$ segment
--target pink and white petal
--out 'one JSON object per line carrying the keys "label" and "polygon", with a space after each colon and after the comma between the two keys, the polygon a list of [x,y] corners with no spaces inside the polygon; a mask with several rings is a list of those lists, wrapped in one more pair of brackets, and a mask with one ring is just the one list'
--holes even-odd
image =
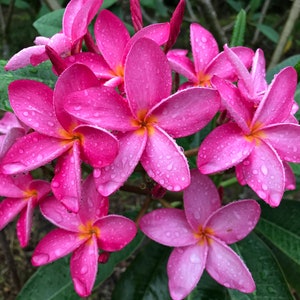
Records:
{"label": "pink and white petal", "polygon": [[251,141],[247,140],[242,131],[236,124],[231,122],[220,126],[214,129],[204,140],[200,146],[198,154],[197,165],[201,173],[205,174],[209,174],[225,170],[230,168],[238,164],[248,157],[251,152],[255,146],[255,140]]}
{"label": "pink and white petal", "polygon": [[214,76],[211,81],[212,85],[218,90],[222,99],[222,106],[225,107],[228,112],[231,119],[233,119],[246,135],[250,133],[249,125],[248,125],[251,120],[252,116],[252,112],[250,108],[249,103],[245,102],[243,98],[240,93],[239,89],[232,83],[217,76]]}
{"label": "pink and white petal", "polygon": [[288,163],[284,162],[283,163],[285,174],[285,190],[292,190],[296,189],[296,179],[292,169]]}
{"label": "pink and white petal", "polygon": [[190,172],[186,157],[180,148],[172,138],[158,126],[153,127],[154,131],[148,134],[148,140],[141,158],[141,163],[149,176],[165,188],[171,191],[179,191],[187,187],[190,183]]}
{"label": "pink and white petal", "polygon": [[6,198],[0,202],[0,230],[2,230],[9,222],[13,221],[16,216],[22,211],[27,204],[26,200],[22,199],[12,198]]}
{"label": "pink and white petal", "polygon": [[219,283],[224,286],[228,288],[236,289],[244,293],[252,293],[255,289],[255,283],[250,272],[245,264],[241,259],[232,249],[219,239],[212,237],[209,245],[209,249],[207,258],[206,267],[207,272]]}
{"label": "pink and white petal", "polygon": [[33,132],[17,140],[8,151],[4,157],[1,162],[2,166],[1,168],[3,173],[8,174],[13,174],[30,171],[35,169],[48,163],[59,156],[66,151],[72,146],[73,141],[67,142],[69,141],[64,142],[63,140],[41,134],[37,132]]}
{"label": "pink and white petal", "polygon": [[74,93],[68,98],[65,104],[65,109],[73,116],[88,123],[99,126],[109,130],[126,131],[134,130],[132,124],[130,123],[133,117],[128,105],[120,95],[113,88],[107,87],[95,87]]}
{"label": "pink and white petal", "polygon": [[62,128],[55,115],[53,104],[53,91],[46,85],[40,82],[29,80],[16,80],[11,83],[8,88],[8,92],[10,100],[10,103],[15,113],[20,120],[33,129],[43,134],[59,138],[60,137],[59,132]]}
{"label": "pink and white petal", "polygon": [[55,197],[65,205],[67,209],[73,212],[78,212],[79,206],[79,201],[81,198],[81,171],[80,150],[79,141],[73,143],[73,148],[68,151],[63,155],[59,157],[55,169],[55,174],[52,180],[51,185],[52,190]]}
{"label": "pink and white petal", "polygon": [[209,228],[213,231],[213,235],[227,244],[231,244],[236,242],[244,238],[253,230],[257,223],[259,219],[261,210],[259,204],[254,200],[248,199],[246,200],[241,200],[229,203],[229,204],[220,208],[212,214],[204,225],[205,228]]}
{"label": "pink and white petal", "polygon": [[172,82],[170,66],[165,55],[158,45],[153,41],[147,38],[139,38],[134,44],[128,54],[125,66],[125,73],[124,77],[125,85],[125,89],[132,112],[136,117],[141,112],[143,113],[148,110],[163,99],[168,97],[171,92],[171,82]]}
{"label": "pink and white petal", "polygon": [[196,286],[200,279],[205,268],[207,257],[208,248],[206,243],[202,245],[197,244],[185,247],[174,248],[169,258],[167,266],[167,271],[169,282],[169,288],[170,294],[173,300],[181,300],[188,296]]}
{"label": "pink and white petal", "polygon": [[[72,44],[71,38],[67,36],[63,33],[57,33],[50,38],[49,43],[47,43],[47,46],[51,47],[57,53],[61,56],[64,57],[68,55],[70,55]],[[31,60],[35,60],[37,58],[34,56],[33,55]]]}
{"label": "pink and white petal", "polygon": [[118,68],[123,66],[123,59],[124,51],[129,40],[130,40],[130,36],[128,31],[123,22],[115,15],[111,12],[107,10],[102,10],[97,17],[94,30],[96,42],[99,49],[104,58],[113,71],[116,71]]}
{"label": "pink and white petal", "polygon": [[20,212],[20,216],[17,222],[16,226],[17,232],[17,236],[20,244],[22,248],[26,247],[28,245],[30,237],[32,225],[32,220],[34,208],[33,198],[27,200],[27,206]]}
{"label": "pink and white petal", "polygon": [[46,61],[48,58],[45,51],[45,46],[43,45],[39,45],[37,46],[33,46],[25,48],[20,51],[14,55],[12,57],[4,67],[6,71],[10,71],[25,67],[26,66],[30,64],[31,64],[31,57],[32,55],[43,56]]}
{"label": "pink and white petal", "polygon": [[264,95],[259,105],[253,118],[251,126],[253,126],[257,123],[265,126],[271,124],[284,122],[290,115],[294,102],[294,96],[297,84],[297,73],[293,67],[286,67],[279,72],[274,78],[268,89]]}
{"label": "pink and white petal", "polygon": [[54,90],[54,106],[57,117],[60,123],[65,129],[66,131],[70,131],[74,128],[74,124],[78,124],[78,120],[70,115],[65,111],[64,106],[69,94],[73,93],[78,91],[87,89],[91,87],[100,86],[100,84],[97,78],[93,72],[86,66],[82,64],[74,64],[65,70],[59,77],[56,83]]}
{"label": "pink and white petal", "polygon": [[195,232],[198,232],[200,226],[203,226],[208,217],[221,206],[221,202],[219,194],[214,184],[211,179],[207,176],[202,174],[196,169],[191,171],[191,184],[185,189],[183,193],[184,207],[186,218],[188,222]]}
{"label": "pink and white petal", "polygon": [[82,137],[80,150],[81,159],[95,168],[99,168],[104,167],[112,163],[116,156],[119,150],[119,146],[118,141],[111,133],[104,129],[95,126],[89,125],[83,125],[76,127],[73,131],[74,135],[78,134]]}
{"label": "pink and white petal", "polygon": [[[206,74],[215,75],[219,76],[218,77],[233,81],[237,79],[237,72],[228,58],[225,52],[221,52],[210,62],[206,69]],[[252,49],[245,47],[244,47],[238,46],[240,47],[236,47],[230,48],[236,55],[240,60],[245,67],[248,68],[250,67],[252,62],[253,56],[254,54]]]}
{"label": "pink and white petal", "polygon": [[193,56],[194,60],[195,68],[196,73],[203,72],[203,74],[208,65],[214,57],[218,55],[219,51],[217,43],[215,39],[211,33],[203,27],[196,23],[192,23],[190,27],[190,39]]}
{"label": "pink and white petal", "polygon": [[196,84],[198,81],[197,77],[195,73],[194,66],[193,62],[187,57],[185,52],[184,54],[180,52],[178,54],[178,50],[170,50],[167,54],[167,58],[171,66],[172,70],[182,75],[188,79],[190,81]]}
{"label": "pink and white petal", "polygon": [[56,260],[72,252],[85,242],[89,238],[83,238],[77,233],[67,231],[59,228],[53,230],[49,233],[39,242],[34,251],[31,261],[34,266],[39,266],[47,264]]}
{"label": "pink and white petal", "polygon": [[40,210],[43,216],[52,223],[58,227],[65,230],[73,232],[78,232],[79,229],[78,229],[81,224],[81,221],[78,214],[76,213],[70,212],[62,203],[53,196],[51,196],[42,200],[39,206],[40,206]]}
{"label": "pink and white petal", "polygon": [[266,73],[266,64],[264,56],[264,52],[260,49],[257,49],[253,58],[253,62],[251,71],[251,75],[253,79],[254,86],[256,94],[259,94],[266,91],[267,90]]}
{"label": "pink and white petal", "polygon": [[71,275],[75,290],[80,297],[86,297],[90,295],[95,282],[97,272],[98,268],[98,251],[97,240],[94,234],[90,239],[83,244],[77,249],[74,252],[71,257],[70,265],[70,269]]}
{"label": "pink and white petal", "polygon": [[279,205],[284,192],[285,182],[285,177],[284,168],[282,162],[280,158],[276,152],[271,146],[267,144],[262,141],[260,141],[253,150],[246,160],[242,163],[242,167],[245,180],[250,187],[256,192],[258,196],[271,206],[275,207]]}
{"label": "pink and white petal", "polygon": [[171,137],[177,138],[187,136],[195,133],[207,125],[218,111],[220,104],[220,98],[219,94],[216,90],[209,88],[192,88],[180,91],[163,100],[154,107],[148,114],[157,117],[157,122],[161,128],[163,128]]}
{"label": "pink and white petal", "polygon": [[18,128],[25,129],[19,120],[14,113],[9,112],[5,112],[3,116],[0,120],[0,131],[2,134],[6,134],[13,128]]}
{"label": "pink and white petal", "polygon": [[172,247],[181,247],[196,244],[197,240],[194,234],[193,230],[188,223],[183,210],[172,208],[160,208],[162,209],[157,209],[143,216],[140,221],[139,225],[142,232],[146,235],[151,239],[161,244]]}
{"label": "pink and white petal", "polygon": [[120,151],[112,164],[103,168],[95,169],[93,173],[97,189],[103,196],[108,196],[117,190],[128,178],[132,173],[138,163],[145,148],[147,137],[146,131],[142,134],[131,131],[126,133],[120,133],[117,137],[119,141],[119,147]]}
{"label": "pink and white petal", "polygon": [[102,218],[95,223],[94,222],[94,226],[97,226],[100,230],[100,236],[98,239],[98,245],[102,250],[110,252],[117,251],[121,250],[123,248],[132,241],[135,236],[137,232],[136,224],[131,220],[123,216],[119,215],[109,215]]}
{"label": "pink and white petal", "polygon": [[282,124],[277,124],[265,127],[262,131],[263,135],[263,140],[274,148],[281,158],[281,159],[290,162],[300,163],[300,126],[297,124],[290,124],[284,123]]}
{"label": "pink and white petal", "polygon": [[21,188],[17,185],[16,184],[12,176],[1,173],[0,174],[0,195],[1,197],[20,198],[24,197],[24,192],[22,188]]}
{"label": "pink and white petal", "polygon": [[91,220],[95,221],[96,220],[107,215],[109,206],[109,201],[108,197],[104,197],[98,192],[92,175],[89,175],[82,185],[82,195],[80,203],[80,207],[78,213],[83,224],[85,224]]}

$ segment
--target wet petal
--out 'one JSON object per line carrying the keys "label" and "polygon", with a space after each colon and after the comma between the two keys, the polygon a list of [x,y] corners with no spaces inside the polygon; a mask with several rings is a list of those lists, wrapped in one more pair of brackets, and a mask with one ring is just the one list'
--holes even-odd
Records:
{"label": "wet petal", "polygon": [[24,195],[24,191],[18,187],[14,181],[12,176],[0,173],[0,196],[4,197],[17,198],[22,198]]}
{"label": "wet petal", "polygon": [[187,221],[183,210],[172,208],[164,208],[160,209],[157,209],[143,216],[139,224],[142,231],[151,239],[161,244],[172,247],[179,247],[191,245],[196,243],[197,241],[190,226]]}
{"label": "wet petal", "polygon": [[292,169],[288,163],[284,162],[283,163],[285,174],[285,189],[288,190],[294,190],[296,187],[296,179]]}
{"label": "wet petal", "polygon": [[30,238],[30,236],[32,225],[32,219],[34,207],[33,203],[33,199],[27,199],[27,206],[20,212],[20,216],[18,221],[16,225],[17,229],[17,236],[21,246],[23,248],[27,246]]}

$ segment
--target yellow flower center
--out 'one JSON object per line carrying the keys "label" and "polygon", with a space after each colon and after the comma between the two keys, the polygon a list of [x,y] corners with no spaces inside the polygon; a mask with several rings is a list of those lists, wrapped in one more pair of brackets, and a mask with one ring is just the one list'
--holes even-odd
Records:
{"label": "yellow flower center", "polygon": [[141,110],[138,114],[138,115],[137,119],[133,119],[131,120],[131,124],[132,126],[137,128],[136,133],[141,135],[145,134],[144,133],[146,129],[149,135],[150,135],[154,133],[155,129],[153,125],[156,123],[157,123],[157,118],[154,116],[150,116],[146,117],[147,110]]}
{"label": "yellow flower center", "polygon": [[251,131],[249,134],[245,135],[245,139],[250,142],[253,142],[253,139],[256,143],[256,145],[259,145],[261,141],[261,138],[265,137],[265,134],[261,128],[264,125],[259,122],[257,122],[252,126]]}
{"label": "yellow flower center", "polygon": [[208,227],[204,228],[200,225],[198,231],[196,232],[194,232],[194,237],[198,240],[198,244],[201,245],[205,244],[207,242],[209,244],[211,244],[213,240],[209,237],[212,235],[214,235],[214,233],[213,229]]}
{"label": "yellow flower center", "polygon": [[201,70],[197,75],[197,80],[198,80],[197,84],[195,84],[196,86],[205,87],[211,87],[211,81],[210,83],[211,76],[208,74],[204,74]]}
{"label": "yellow flower center", "polygon": [[98,239],[100,236],[100,228],[96,226],[93,225],[92,221],[89,221],[85,224],[83,224],[79,225],[79,238],[82,239],[90,239],[91,242],[92,240],[91,238],[94,234]]}

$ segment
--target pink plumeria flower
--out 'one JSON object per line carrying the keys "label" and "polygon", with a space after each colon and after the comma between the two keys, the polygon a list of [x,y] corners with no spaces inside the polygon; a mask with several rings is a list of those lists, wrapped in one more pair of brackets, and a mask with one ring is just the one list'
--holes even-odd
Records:
{"label": "pink plumeria flower", "polygon": [[7,197],[0,202],[0,231],[10,222],[13,221],[18,214],[21,214],[17,222],[17,236],[20,243],[21,247],[26,247],[29,241],[32,224],[32,218],[34,209],[39,203],[51,190],[50,183],[42,180],[34,180],[30,174],[24,174],[13,176],[2,174],[0,172],[0,196]]}
{"label": "pink plumeria flower", "polygon": [[[236,79],[236,73],[230,62],[227,58],[224,52],[219,53],[218,45],[212,34],[200,25],[196,23],[190,24],[190,39],[193,57],[193,62],[186,56],[187,52],[186,50],[179,50],[177,49],[169,51],[167,55],[173,70],[187,78],[188,82],[184,83],[180,88],[184,88],[194,86],[211,87],[211,79],[213,75],[232,80]],[[240,47],[233,47],[232,49],[238,56],[247,68],[252,64],[253,52],[250,48],[238,46]]]}
{"label": "pink plumeria flower", "polygon": [[297,83],[297,73],[292,67],[287,67],[277,74],[265,93],[255,111],[253,105],[249,105],[250,101],[244,100],[237,87],[217,77],[213,77],[213,83],[218,89],[228,112],[233,120],[216,128],[208,135],[200,146],[197,163],[200,171],[205,174],[215,173],[236,166],[237,176],[241,183],[246,183],[264,200],[272,206],[279,206],[285,187],[294,185],[291,175],[284,162],[300,162],[300,125],[287,122],[290,117],[294,102],[294,95]]}
{"label": "pink plumeria flower", "polygon": [[198,170],[191,170],[191,185],[183,191],[184,203],[184,210],[173,208],[167,208],[157,209],[142,217],[140,224],[141,230],[151,239],[166,246],[175,247],[169,258],[167,266],[167,272],[169,280],[169,288],[172,299],[177,300],[184,299],[195,287],[200,279],[204,269],[218,282],[228,288],[233,288],[245,293],[252,293],[256,288],[251,274],[242,260],[227,244],[232,244],[246,237],[258,222],[260,214],[260,208],[256,201],[248,199],[233,202],[221,208],[221,201],[217,190],[213,183],[207,176],[200,174]]}
{"label": "pink plumeria flower", "polygon": [[[76,292],[82,297],[86,297],[90,295],[94,284],[98,268],[98,259],[104,261],[102,256],[108,257],[106,252],[119,251],[132,241],[136,234],[137,230],[134,222],[122,216],[116,215],[107,215],[108,211],[108,198],[101,195],[97,192],[92,176],[89,176],[85,181],[82,188],[83,192],[78,213],[71,213],[58,201],[53,196],[46,199],[40,204],[41,212],[47,219],[58,227],[46,235],[39,243],[35,249],[32,258],[32,264],[36,266],[47,264],[64,256],[72,252],[70,264],[71,275]],[[99,250],[104,251],[99,255]]]}
{"label": "pink plumeria flower", "polygon": [[52,48],[63,57],[69,56],[72,53],[76,53],[80,52],[83,38],[87,32],[89,23],[91,22],[102,4],[103,0],[71,0],[68,4],[65,10],[62,23],[62,32],[56,34],[50,38],[40,36],[36,38],[34,42],[36,45],[23,49],[12,57],[8,62],[5,67],[6,70],[13,70],[21,68],[31,64],[35,66],[48,59],[48,56],[44,47],[47,45]]}
{"label": "pink plumeria flower", "polygon": [[[99,88],[91,88],[71,95],[65,107],[70,113],[78,118],[117,132],[120,145],[119,154],[111,165],[94,170],[95,180],[99,190],[103,195],[108,195],[117,190],[129,177],[140,160],[149,176],[165,188],[172,191],[178,191],[190,184],[190,171],[185,156],[173,139],[190,135],[198,131],[208,123],[218,110],[220,101],[218,92],[212,89],[200,88],[193,88],[170,95],[172,79],[170,67],[165,55],[156,43],[146,38],[140,38],[132,47],[127,57],[125,68],[125,92],[127,96],[127,103],[114,89],[105,87]],[[81,73],[87,73],[90,69],[82,69]]]}
{"label": "pink plumeria flower", "polygon": [[42,83],[30,80],[19,80],[12,82],[9,86],[9,97],[11,105],[15,113],[21,120],[35,131],[17,140],[8,151],[2,161],[2,172],[6,174],[14,174],[29,171],[44,165],[58,158],[55,170],[55,175],[52,181],[52,189],[56,197],[60,200],[72,211],[77,211],[78,207],[77,199],[80,198],[81,166],[81,160],[96,168],[106,166],[112,162],[118,153],[118,141],[111,133],[104,129],[91,125],[85,125],[76,120],[63,109],[63,104],[70,93],[80,90],[84,87],[100,84],[96,77],[83,76],[77,71],[81,66],[74,65],[65,71],[59,78],[55,86],[54,91]]}

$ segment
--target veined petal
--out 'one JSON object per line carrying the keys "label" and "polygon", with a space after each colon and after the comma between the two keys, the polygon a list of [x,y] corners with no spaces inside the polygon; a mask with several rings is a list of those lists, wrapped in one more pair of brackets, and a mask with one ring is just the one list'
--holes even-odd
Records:
{"label": "veined petal", "polygon": [[104,167],[112,163],[116,156],[119,150],[119,146],[118,141],[112,134],[104,129],[95,126],[89,125],[82,125],[75,128],[73,132],[82,136],[81,145],[81,157],[83,161],[89,164],[93,167],[98,168]]}
{"label": "veined petal", "polygon": [[108,197],[104,197],[98,192],[92,175],[89,175],[82,185],[82,195],[80,203],[80,207],[78,213],[83,224],[84,224],[91,220],[94,221],[98,219],[107,215],[108,214],[109,202]]}
{"label": "veined petal", "polygon": [[248,235],[252,231],[256,225],[259,219],[260,215],[260,205],[254,200],[249,199],[232,202],[227,205],[220,208],[212,214],[203,227],[207,228],[211,228],[215,237],[221,240],[227,244],[234,243],[242,239]]}
{"label": "veined petal", "polygon": [[223,285],[228,288],[236,289],[244,293],[252,293],[255,289],[255,283],[253,279],[251,274],[246,266],[239,256],[228,246],[223,242],[217,239],[212,237],[210,242],[206,265],[206,269],[211,276],[219,283]]}
{"label": "veined petal", "polygon": [[94,225],[100,229],[100,236],[98,239],[98,245],[102,250],[111,252],[115,251],[119,251],[132,241],[136,234],[137,230],[135,223],[131,220],[123,216],[117,215],[109,215],[104,217],[97,221]]}
{"label": "veined petal", "polygon": [[200,130],[210,122],[219,109],[220,101],[219,93],[217,91],[210,88],[192,88],[180,91],[158,103],[148,114],[157,117],[159,126],[174,138],[182,137],[190,135]]}
{"label": "veined petal", "polygon": [[146,146],[141,158],[141,162],[148,175],[162,186],[171,191],[178,191],[183,189],[190,184],[190,173],[187,160],[182,151],[176,143],[170,136],[157,126],[153,128],[154,132],[149,133]]}
{"label": "veined petal", "polygon": [[55,115],[53,104],[53,91],[46,85],[40,82],[29,80],[16,80],[11,83],[8,88],[10,103],[15,113],[20,120],[33,129],[40,133],[59,138],[60,137],[59,132],[62,128]]}
{"label": "veined petal", "polygon": [[128,54],[125,66],[125,73],[124,77],[125,83],[125,89],[128,99],[129,104],[134,115],[137,116],[141,112],[147,111],[162,99],[166,98],[170,95],[171,89],[171,70],[169,64],[165,55],[155,42],[147,38],[140,38],[132,47]]}
{"label": "veined petal", "polygon": [[80,237],[78,233],[71,232],[61,229],[54,229],[43,238],[38,244],[34,251],[31,261],[34,266],[39,266],[47,264],[60,258],[70,253],[76,249],[85,242],[87,238],[84,239]]}
{"label": "veined petal", "polygon": [[94,170],[94,176],[96,185],[98,190],[102,195],[107,196],[111,194],[117,190],[128,178],[134,170],[140,159],[145,147],[147,139],[146,131],[142,134],[131,131],[124,134],[120,133],[117,137],[119,141],[119,152],[113,163],[103,168]]}
{"label": "veined petal", "polygon": [[0,196],[3,197],[18,198],[22,198],[24,195],[24,191],[17,186],[14,181],[12,176],[1,173],[0,174]]}
{"label": "veined petal", "polygon": [[59,156],[66,151],[72,146],[73,141],[68,142],[64,142],[63,140],[33,132],[17,140],[8,151],[4,157],[2,161],[2,172],[6,174],[14,174],[29,171],[35,169],[48,163]]}
{"label": "veined petal", "polygon": [[196,169],[191,171],[191,184],[184,190],[183,194],[185,215],[188,222],[195,232],[198,232],[199,226],[203,226],[208,217],[216,210],[221,207],[221,202],[219,194],[214,184],[211,179],[207,176],[202,174]]}
{"label": "veined petal", "polygon": [[175,248],[172,252],[169,258],[167,268],[167,272],[169,280],[169,289],[171,296],[173,300],[181,300],[188,296],[195,287],[200,279],[204,270],[206,263],[208,249],[206,242],[201,246],[197,244],[185,247]]}
{"label": "veined petal", "polygon": [[55,169],[55,174],[51,183],[51,187],[54,194],[56,198],[62,202],[66,207],[68,209],[73,212],[78,212],[79,206],[79,200],[81,197],[81,164],[80,157],[79,142],[74,142],[73,147],[58,159]]}
{"label": "veined petal", "polygon": [[283,165],[281,159],[275,151],[270,145],[260,141],[260,144],[255,147],[252,151],[250,155],[246,158],[242,164],[241,164],[245,180],[250,187],[257,193],[257,195],[270,205],[270,206],[275,207],[279,205],[284,192],[285,182],[285,177]]}
{"label": "veined petal", "polygon": [[300,163],[300,125],[296,124],[288,124],[284,123],[282,124],[277,124],[263,128],[263,133],[264,135],[263,140],[272,145],[281,158],[281,159],[290,162]]}
{"label": "veined petal", "polygon": [[28,244],[30,237],[31,230],[32,226],[32,219],[34,207],[33,199],[27,199],[27,206],[20,212],[20,216],[16,225],[17,229],[17,236],[20,244],[22,248],[26,247]]}
{"label": "veined petal", "polygon": [[96,20],[94,32],[97,45],[101,53],[112,70],[116,71],[118,67],[122,67],[122,60],[124,52],[126,45],[130,39],[129,33],[123,22],[115,15],[111,12],[107,10],[102,10],[99,14]]}
{"label": "veined petal", "polygon": [[86,297],[90,295],[95,281],[98,268],[98,251],[97,240],[94,234],[88,241],[83,244],[77,249],[74,252],[71,257],[70,266],[71,275],[75,290],[80,297]]}
{"label": "veined petal", "polygon": [[251,126],[253,126],[257,123],[262,124],[265,126],[271,124],[284,122],[290,115],[294,102],[294,94],[296,89],[297,83],[297,73],[293,67],[286,67],[279,72],[274,78],[267,91],[261,101],[257,109],[253,118]]}
{"label": "veined petal", "polygon": [[210,32],[200,25],[196,23],[192,23],[190,26],[190,38],[196,73],[199,73],[200,71],[204,72],[206,68],[211,61],[219,52],[218,46],[216,40]]}
{"label": "veined petal", "polygon": [[53,196],[52,196],[45,198],[40,204],[40,208],[41,212],[45,218],[58,227],[65,230],[74,232],[78,232],[81,221],[78,214],[76,213],[71,212],[58,200]]}
{"label": "veined petal", "polygon": [[172,208],[163,208],[161,209],[157,209],[147,214],[142,217],[139,224],[142,231],[146,235],[151,239],[161,244],[172,247],[179,247],[191,245],[197,243],[197,240],[194,235],[192,229],[188,223],[183,210]]}
{"label": "veined petal", "polygon": [[88,123],[99,126],[109,130],[115,130],[124,132],[133,130],[133,125],[129,122],[134,118],[127,103],[113,88],[107,87],[95,87],[73,93],[69,96],[65,103],[65,109],[73,116]]}
{"label": "veined petal", "polygon": [[214,129],[205,139],[200,146],[198,154],[197,165],[201,173],[206,174],[214,173],[225,170],[242,162],[251,152],[255,146],[255,141],[248,141],[245,137],[241,129],[234,123],[227,123]]}

